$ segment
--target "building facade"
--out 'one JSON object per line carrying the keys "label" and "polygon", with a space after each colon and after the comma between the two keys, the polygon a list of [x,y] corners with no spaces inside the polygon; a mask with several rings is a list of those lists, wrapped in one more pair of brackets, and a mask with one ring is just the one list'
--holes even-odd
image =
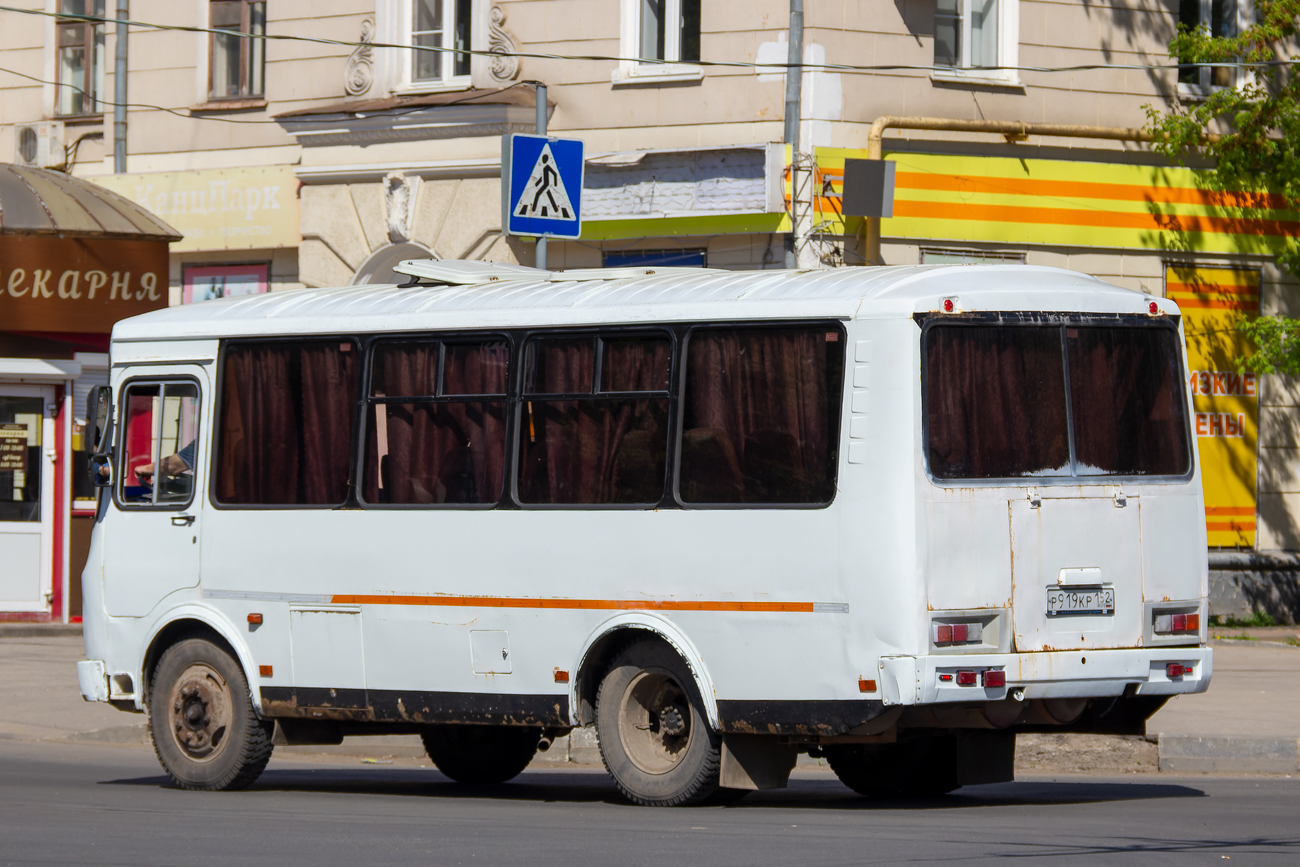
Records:
{"label": "building facade", "polygon": [[[1269,201],[1226,200],[1209,188],[1204,170],[1169,166],[1140,141],[1101,136],[1099,128],[1139,128],[1146,112],[1238,81],[1233,69],[1172,69],[1166,46],[1180,21],[1229,31],[1248,22],[1247,0],[1083,3],[1075,0],[805,0],[799,148],[795,157],[783,141],[789,14],[780,0],[133,0],[127,55],[126,166],[114,173],[114,25],[72,16],[104,14],[104,0],[19,0],[34,14],[2,13],[7,36],[0,75],[0,161],[48,163],[95,181],[141,204],[185,234],[171,249],[170,301],[184,303],[230,294],[391,280],[394,263],[424,255],[533,263],[534,244],[501,234],[501,135],[534,131],[537,81],[548,85],[549,133],[586,142],[583,237],[549,244],[550,268],[652,263],[743,269],[784,268],[786,241],[795,227],[801,261],[833,266],[869,265],[864,221],[839,215],[843,160],[871,156],[873,123],[884,128],[880,155],[897,163],[894,217],[880,221],[880,261],[889,264],[1008,261],[1073,268],[1136,290],[1175,297],[1187,312],[1212,547],[1300,550],[1300,451],[1295,408],[1300,389],[1281,378],[1236,376],[1239,344],[1230,325],[1242,312],[1295,313],[1291,281],[1272,264],[1279,237],[1297,231],[1296,217]],[[979,122],[1073,125],[1052,136],[980,130]],[[925,130],[905,120],[936,118]]]}

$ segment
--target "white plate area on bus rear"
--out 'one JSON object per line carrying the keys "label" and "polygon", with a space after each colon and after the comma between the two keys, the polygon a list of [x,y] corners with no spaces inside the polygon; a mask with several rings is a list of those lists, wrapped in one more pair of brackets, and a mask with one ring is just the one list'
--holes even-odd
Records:
{"label": "white plate area on bus rear", "polygon": [[[1016,651],[1025,652],[1049,650],[1136,647],[1141,644],[1143,606],[1141,532],[1138,497],[1130,496],[1122,507],[1111,497],[1058,499],[1042,498],[1037,508],[1028,499],[1010,501],[1013,593],[1013,626]],[[1088,575],[1088,586],[1105,585],[1114,588],[1114,614],[1067,614],[1047,616],[1047,590],[1070,586],[1061,584],[1062,576]]]}

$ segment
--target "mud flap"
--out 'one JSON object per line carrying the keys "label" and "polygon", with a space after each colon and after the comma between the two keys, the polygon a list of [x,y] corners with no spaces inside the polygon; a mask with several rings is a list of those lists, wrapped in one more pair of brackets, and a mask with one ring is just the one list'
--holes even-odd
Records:
{"label": "mud flap", "polygon": [[958,782],[961,786],[1008,782],[1014,780],[1015,732],[978,730],[963,730],[955,733],[956,747],[956,763]]}
{"label": "mud flap", "polygon": [[797,758],[797,753],[794,745],[777,743],[774,738],[758,735],[742,735],[726,734],[723,738],[719,776],[719,785],[725,788],[748,790],[759,790],[785,788]]}

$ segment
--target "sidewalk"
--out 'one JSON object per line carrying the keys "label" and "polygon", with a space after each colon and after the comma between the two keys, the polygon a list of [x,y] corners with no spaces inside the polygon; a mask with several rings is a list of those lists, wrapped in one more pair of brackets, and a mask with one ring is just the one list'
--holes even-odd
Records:
{"label": "sidewalk", "polygon": [[[1296,773],[1300,768],[1300,648],[1285,643],[1300,630],[1293,627],[1286,630],[1247,630],[1257,640],[1215,640],[1215,674],[1208,693],[1175,697],[1147,723],[1148,741],[1081,735],[1022,735],[1026,771],[1055,773],[1084,770],[1155,770],[1171,772]],[[0,707],[0,740],[65,740],[142,745],[148,743],[146,717],[83,701],[77,688],[75,662],[84,655],[81,639],[67,629],[23,629],[16,635],[8,631],[12,625],[0,625],[0,693],[7,697]],[[424,753],[417,736],[351,738],[339,747],[281,747],[277,753],[377,759],[422,760]],[[576,730],[571,737],[560,739],[536,761],[550,765],[566,762],[599,766],[600,758],[592,730]],[[1217,634],[1242,635],[1239,630],[1216,630]],[[1095,761],[1098,751],[1109,753],[1107,759]],[[802,757],[801,765],[817,763]],[[1136,767],[1118,767],[1126,761]]]}

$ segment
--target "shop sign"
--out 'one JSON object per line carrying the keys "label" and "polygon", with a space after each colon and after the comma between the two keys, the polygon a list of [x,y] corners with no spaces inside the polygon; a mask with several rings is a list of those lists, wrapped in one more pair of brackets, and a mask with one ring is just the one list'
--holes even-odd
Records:
{"label": "shop sign", "polygon": [[[1214,189],[1211,172],[1183,167],[1132,165],[1098,162],[895,152],[884,156],[896,163],[894,216],[881,222],[882,236],[1000,244],[1143,249],[1190,249],[1211,253],[1275,255],[1283,251],[1288,239],[1300,232],[1300,214],[1288,207],[1285,197],[1264,191],[1226,191]],[[859,224],[839,215],[844,159],[866,157],[863,149],[817,148],[814,211],[819,226],[829,233],[854,232]]]}
{"label": "shop sign", "polygon": [[0,235],[0,321],[6,331],[110,333],[115,321],[168,306],[168,242],[23,235]]}
{"label": "shop sign", "polygon": [[28,431],[25,424],[0,424],[0,471],[8,471],[22,473],[26,473],[28,469]]}
{"label": "shop sign", "polygon": [[1166,295],[1180,305],[1187,345],[1188,379],[1194,406],[1193,432],[1199,452],[1206,513],[1207,536],[1209,547],[1254,547],[1256,541],[1258,408],[1258,377],[1253,373],[1238,371],[1238,362],[1249,349],[1249,341],[1234,326],[1241,315],[1255,315],[1259,309],[1259,271],[1246,269],[1170,266],[1166,273]]}
{"label": "shop sign", "polygon": [[298,181],[290,166],[263,167],[115,175],[94,179],[97,184],[122,195],[148,210],[184,235],[183,240],[172,243],[172,253],[203,251],[262,249],[296,247],[300,242]]}

